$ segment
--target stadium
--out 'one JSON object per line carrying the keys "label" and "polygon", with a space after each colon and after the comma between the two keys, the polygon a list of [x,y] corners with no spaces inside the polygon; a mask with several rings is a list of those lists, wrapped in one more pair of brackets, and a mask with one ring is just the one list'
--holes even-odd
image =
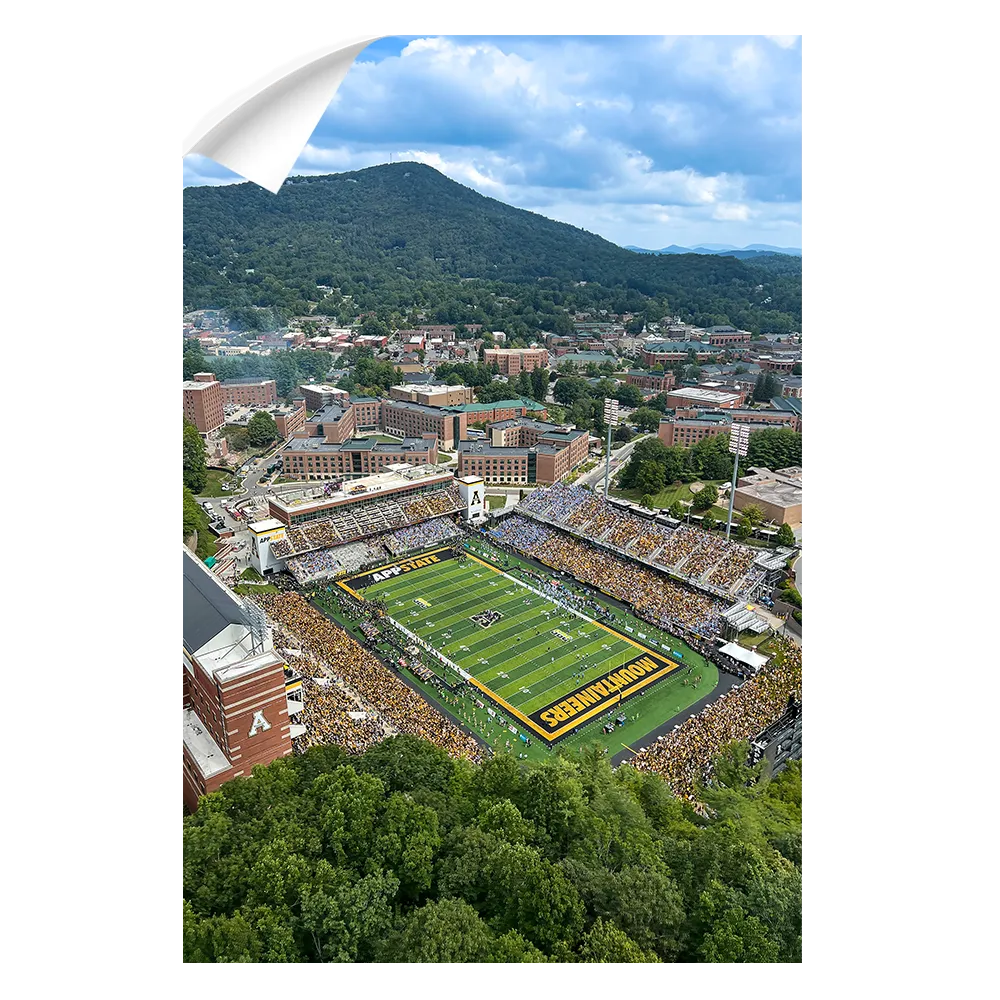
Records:
{"label": "stadium", "polygon": [[[617,762],[653,760],[657,769],[679,766],[664,749],[707,711],[724,704],[727,719],[757,673],[781,676],[763,709],[745,697],[753,711],[736,729],[750,739],[775,720],[798,681],[796,671],[768,666],[777,647],[767,641],[781,624],[757,602],[784,563],[781,550],[757,549],[575,486],[559,484],[528,492],[516,506],[488,513],[483,480],[429,466],[390,468],[361,480],[312,486],[250,501],[240,511],[250,527],[252,564],[260,575],[260,588],[238,588],[265,612],[276,639],[305,679],[290,719],[293,752],[332,742],[358,754],[392,733],[415,733],[461,756],[507,753],[540,761],[557,746],[570,750],[596,742]],[[693,779],[688,767],[676,781],[681,788]],[[748,635],[752,650],[735,642]]]}

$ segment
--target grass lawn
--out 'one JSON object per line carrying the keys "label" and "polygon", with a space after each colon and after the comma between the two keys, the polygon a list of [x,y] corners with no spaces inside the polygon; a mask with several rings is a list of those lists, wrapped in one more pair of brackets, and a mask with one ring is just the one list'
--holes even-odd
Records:
{"label": "grass lawn", "polygon": [[[518,712],[528,717],[663,644],[682,653],[681,665],[662,680],[606,707],[559,741],[556,748],[570,750],[596,740],[613,754],[627,744],[639,745],[646,734],[716,689],[718,670],[675,637],[644,623],[578,583],[571,588],[614,610],[619,635],[588,619],[582,618],[519,585],[518,578],[529,564],[505,555],[507,576],[474,560],[428,566],[365,588],[363,596],[386,599],[390,616],[433,646]],[[550,755],[553,750],[515,716],[506,720],[532,738],[528,748],[476,702],[479,693],[469,686],[463,696],[441,691],[406,676],[426,697],[449,711],[502,753],[509,739],[513,750],[540,760]],[[504,616],[486,629],[470,620],[470,616],[487,609],[498,611]],[[356,635],[355,625],[340,618],[335,605],[321,594],[318,599],[324,610]],[[627,715],[628,723],[607,735],[600,731],[608,716]],[[427,655],[425,664],[441,673],[446,668]],[[491,551],[487,545],[475,546],[483,556]],[[632,641],[624,638],[628,629],[637,637]],[[382,651],[391,657],[390,646]]]}
{"label": "grass lawn", "polygon": [[488,495],[485,498],[487,504],[490,509],[502,508],[506,503],[506,496]]}
{"label": "grass lawn", "polygon": [[[676,500],[692,501],[695,495],[690,490],[690,484],[668,485],[664,490],[652,496],[653,506],[661,508],[669,508]],[[621,490],[612,488],[611,495],[624,498],[636,503],[640,503],[644,491],[637,489]],[[705,484],[711,484],[718,487],[729,480],[706,480]],[[716,505],[716,512],[722,509]]]}
{"label": "grass lawn", "polygon": [[263,580],[262,576],[258,573],[254,567],[248,566],[240,575],[241,579],[253,581],[261,581]]}
{"label": "grass lawn", "polygon": [[210,468],[208,471],[208,480],[204,489],[198,495],[201,497],[209,498],[224,497],[233,495],[233,491],[222,491],[221,486],[224,482],[228,482],[234,480],[231,472]]}

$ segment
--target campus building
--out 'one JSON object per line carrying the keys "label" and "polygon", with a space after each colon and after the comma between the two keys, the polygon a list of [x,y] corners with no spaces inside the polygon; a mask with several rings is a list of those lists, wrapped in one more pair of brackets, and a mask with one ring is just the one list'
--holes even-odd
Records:
{"label": "campus building", "polygon": [[318,480],[347,478],[378,473],[393,465],[436,465],[438,460],[438,440],[436,434],[427,434],[420,438],[407,438],[398,443],[381,441],[371,438],[356,438],[340,443],[330,443],[319,437],[295,437],[281,449],[283,475],[287,478],[302,480]]}
{"label": "campus building", "polygon": [[355,410],[345,395],[343,403],[331,403],[315,412],[311,417],[307,417],[304,423],[305,436],[321,438],[330,444],[339,444],[353,437],[356,429]]}
{"label": "campus building", "polygon": [[473,389],[462,385],[456,386],[428,384],[422,385],[400,385],[390,387],[389,394],[392,399],[419,403],[423,405],[441,407],[473,403]]}
{"label": "campus building", "polygon": [[746,474],[739,477],[734,497],[734,507],[741,510],[752,503],[762,509],[766,519],[779,524],[788,524],[793,527],[802,523],[802,468],[790,467],[774,471],[761,467],[751,467]]}
{"label": "campus building", "polygon": [[745,397],[742,392],[706,388],[701,386],[695,387],[685,386],[670,390],[667,396],[666,403],[668,407],[675,409],[689,407],[707,407],[723,409],[733,409],[741,407]]}
{"label": "campus building", "polygon": [[636,386],[640,389],[657,393],[668,391],[675,385],[676,380],[673,371],[656,372],[632,369],[626,372],[626,380],[627,384]]}
{"label": "campus building", "polygon": [[517,418],[494,423],[488,429],[486,440],[460,442],[458,449],[459,475],[480,475],[489,482],[528,483],[550,484],[559,480],[587,458],[589,439],[588,431],[561,427],[528,418]]}
{"label": "campus building", "polygon": [[715,359],[722,353],[722,349],[700,341],[647,341],[641,352],[642,363],[650,366],[660,363],[666,366],[679,362],[687,362],[690,356],[690,352],[694,352],[695,359],[698,363],[709,362]]}
{"label": "campus building", "polygon": [[729,432],[733,422],[748,425],[751,433],[783,427],[797,430],[797,419],[794,414],[776,411],[744,409],[721,410],[717,409],[680,408],[661,418],[658,430],[658,438],[667,447],[679,446],[690,447],[707,437]]}
{"label": "campus building", "polygon": [[225,422],[224,397],[221,383],[217,381],[213,373],[197,373],[193,380],[183,381],[183,406],[184,418],[194,425],[202,435],[206,435],[222,426]]}
{"label": "campus building", "polygon": [[183,797],[185,808],[194,812],[201,796],[215,791],[231,778],[250,775],[254,765],[265,765],[292,752],[292,737],[304,734],[305,728],[290,721],[302,711],[301,679],[288,669],[275,647],[263,614],[254,606],[242,604],[186,547],[183,552]]}
{"label": "campus building", "polygon": [[751,342],[751,332],[739,330],[729,325],[711,326],[705,331],[708,338],[708,343],[713,346],[731,350],[743,348],[747,348]]}
{"label": "campus building", "polygon": [[225,405],[253,406],[266,407],[277,403],[276,381],[272,379],[248,378],[227,379],[221,382]]}
{"label": "campus building", "polygon": [[488,348],[483,351],[483,362],[487,364],[497,363],[500,373],[506,376],[516,375],[523,371],[530,372],[538,368],[547,368],[549,363],[549,354],[547,349],[541,348]]}
{"label": "campus building", "polygon": [[345,403],[349,395],[345,390],[326,384],[308,383],[298,386],[298,394],[305,399],[307,410],[312,411],[321,409],[335,402]]}

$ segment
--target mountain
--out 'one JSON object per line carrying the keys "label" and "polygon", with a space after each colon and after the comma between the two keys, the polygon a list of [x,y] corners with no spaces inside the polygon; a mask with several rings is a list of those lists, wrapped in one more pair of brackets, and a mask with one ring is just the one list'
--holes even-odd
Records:
{"label": "mountain", "polygon": [[778,254],[802,257],[802,252],[800,248],[783,248],[760,244],[752,244],[740,249],[726,244],[700,244],[693,248],[684,247],[673,244],[668,247],[657,250],[653,250],[631,246],[626,246],[622,248],[637,253],[654,255],[677,254],[693,254],[723,256],[730,256],[742,259]]}
{"label": "mountain", "polygon": [[753,330],[785,332],[800,328],[800,277],[790,272],[762,271],[734,258],[686,254],[657,256],[629,251],[586,231],[485,197],[425,165],[403,162],[339,174],[290,177],[276,196],[251,183],[184,189],[184,303],[186,308],[223,308],[251,319],[253,310],[270,309],[278,317],[306,313],[320,300],[327,313],[349,317],[370,309],[407,311],[416,306],[439,322],[494,322],[517,318],[529,330],[553,329],[551,317],[569,310],[643,311],[654,297],[660,316],[665,308],[699,323],[728,322]]}

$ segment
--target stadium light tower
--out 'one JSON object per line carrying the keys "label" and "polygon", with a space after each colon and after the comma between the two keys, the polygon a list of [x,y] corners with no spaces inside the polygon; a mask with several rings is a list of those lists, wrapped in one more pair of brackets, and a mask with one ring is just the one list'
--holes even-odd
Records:
{"label": "stadium light tower", "polygon": [[750,431],[748,425],[734,422],[730,427],[729,451],[734,455],[734,462],[733,475],[730,493],[726,535],[727,541],[730,537],[732,518],[737,477],[739,458],[747,456]]}
{"label": "stadium light tower", "polygon": [[609,489],[610,454],[611,450],[611,433],[612,427],[618,425],[618,419],[619,403],[616,399],[610,398],[605,398],[604,402],[603,417],[607,427],[606,465],[605,474],[604,495],[607,500]]}

